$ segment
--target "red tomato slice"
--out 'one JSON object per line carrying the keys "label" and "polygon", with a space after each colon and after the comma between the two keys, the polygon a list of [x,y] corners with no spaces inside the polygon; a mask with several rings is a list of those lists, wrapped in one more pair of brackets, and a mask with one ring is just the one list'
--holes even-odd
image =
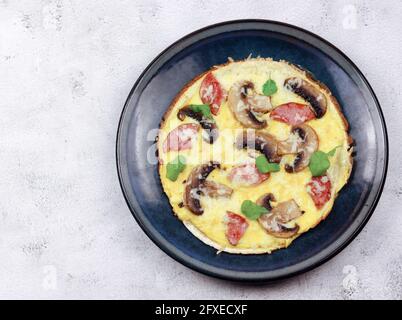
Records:
{"label": "red tomato slice", "polygon": [[167,137],[163,144],[163,150],[165,153],[169,151],[179,151],[189,149],[191,149],[192,145],[192,140],[196,135],[200,127],[198,124],[188,123],[190,124],[182,124],[170,132]]}
{"label": "red tomato slice", "polygon": [[232,183],[241,185],[250,186],[257,185],[269,178],[270,174],[268,173],[264,174],[260,172],[257,168],[255,164],[251,163],[247,163],[235,167],[229,172],[228,178]]}
{"label": "red tomato slice", "polygon": [[331,182],[329,178],[325,175],[317,177],[313,177],[311,181],[307,184],[307,191],[310,195],[315,205],[318,209],[320,209],[324,206],[326,202],[330,200],[331,196]]}
{"label": "red tomato slice", "polygon": [[290,103],[283,104],[277,107],[270,113],[270,117],[275,120],[283,122],[292,125],[298,125],[310,120],[315,119],[315,115],[309,106],[307,105],[292,102]]}
{"label": "red tomato slice", "polygon": [[226,236],[228,240],[231,245],[237,245],[239,241],[244,234],[249,225],[246,219],[242,216],[232,212],[228,211],[227,212],[225,218],[224,217],[226,224]]}
{"label": "red tomato slice", "polygon": [[199,93],[202,101],[205,104],[209,104],[212,114],[216,115],[218,114],[221,103],[225,100],[227,95],[225,91],[217,80],[211,72],[206,75],[201,84]]}

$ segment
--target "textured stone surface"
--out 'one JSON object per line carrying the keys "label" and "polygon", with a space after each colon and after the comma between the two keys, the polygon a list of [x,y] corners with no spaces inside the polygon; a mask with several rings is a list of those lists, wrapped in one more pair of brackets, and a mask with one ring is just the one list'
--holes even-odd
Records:
{"label": "textured stone surface", "polygon": [[[401,29],[402,1],[225,1],[168,1],[160,0],[42,1],[0,0],[0,290],[0,298],[255,298],[259,299],[316,298],[330,299],[383,298],[402,299],[402,164],[398,152],[402,139],[402,102],[400,76],[402,69]],[[388,180],[375,214],[355,241],[331,261],[309,273],[274,285],[254,286],[234,284],[213,279],[194,272],[175,262],[156,247],[143,233],[132,217],[123,199],[116,174],[114,152],[116,130],[122,106],[136,78],[153,57],[179,37],[206,25],[226,20],[251,17],[279,20],[297,25],[319,34],[343,50],[361,69],[371,83],[382,105],[389,130],[391,152]]]}

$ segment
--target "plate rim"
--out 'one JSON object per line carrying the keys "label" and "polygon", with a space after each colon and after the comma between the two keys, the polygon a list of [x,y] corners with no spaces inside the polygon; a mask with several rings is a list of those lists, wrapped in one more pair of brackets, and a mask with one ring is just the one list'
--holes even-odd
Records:
{"label": "plate rim", "polygon": [[[388,134],[384,115],[378,99],[372,87],[362,72],[352,60],[337,47],[327,40],[316,34],[303,28],[287,23],[279,21],[263,19],[236,19],[212,24],[196,30],[180,38],[164,49],[152,60],[138,77],[129,93],[122,110],[120,116],[117,130],[115,152],[117,173],[120,187],[127,205],[132,215],[146,235],[164,252],[170,257],[191,269],[206,275],[225,280],[253,283],[256,282],[271,282],[290,278],[312,270],[325,263],[334,257],[347,247],[357,236],[368,222],[375,210],[381,197],[387,176],[389,159],[389,145]],[[249,24],[252,23],[258,23],[275,25],[293,29],[299,32],[305,33],[328,46],[345,59],[356,72],[367,88],[374,101],[376,108],[378,112],[384,139],[384,166],[379,185],[372,204],[368,210],[363,220],[358,225],[353,232],[344,242],[325,256],[310,264],[297,270],[279,275],[267,276],[284,268],[272,271],[254,272],[227,270],[212,266],[207,263],[198,260],[187,255],[187,259],[181,256],[178,249],[166,241],[161,241],[156,235],[152,233],[141,219],[136,211],[132,206],[126,193],[121,171],[120,147],[123,121],[132,96],[141,81],[148,71],[164,54],[177,45],[191,38],[196,35],[208,30],[227,25]]]}

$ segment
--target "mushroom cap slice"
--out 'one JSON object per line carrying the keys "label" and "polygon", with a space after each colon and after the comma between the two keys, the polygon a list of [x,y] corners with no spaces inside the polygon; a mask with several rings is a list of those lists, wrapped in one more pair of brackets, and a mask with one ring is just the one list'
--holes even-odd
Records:
{"label": "mushroom cap slice", "polygon": [[[183,203],[191,212],[197,215],[201,215],[204,211],[201,205],[200,201],[200,197],[205,194],[210,195],[220,196],[219,191],[221,189],[220,184],[209,182],[206,183],[206,179],[211,172],[216,168],[220,168],[220,163],[211,161],[209,162],[198,166],[194,168],[188,176],[184,192],[184,196]],[[225,185],[225,189],[222,196],[230,196],[232,192]]]}
{"label": "mushroom cap slice", "polygon": [[277,217],[273,215],[267,214],[265,214],[258,218],[258,221],[262,227],[266,230],[266,232],[276,237],[281,238],[290,238],[297,234],[299,228],[298,224],[293,227],[287,227],[277,221]]}
{"label": "mushroom cap slice", "polygon": [[306,124],[302,124],[291,127],[291,132],[287,140],[278,142],[278,154],[282,155],[287,154],[297,154],[292,164],[286,164],[285,169],[288,173],[299,172],[305,168],[309,165],[310,158],[313,153],[318,149],[319,143],[319,139],[316,133],[313,128]]}
{"label": "mushroom cap slice", "polygon": [[236,139],[236,147],[239,149],[247,148],[256,150],[264,154],[269,162],[279,163],[281,159],[278,153],[278,142],[275,137],[269,134],[261,132],[250,130],[245,130],[239,134]]}
{"label": "mushroom cap slice", "polygon": [[272,209],[271,201],[276,201],[274,196],[272,193],[268,193],[263,195],[258,199],[257,199],[256,203],[261,206],[265,208],[269,211],[273,210]]}
{"label": "mushroom cap slice", "polygon": [[265,120],[259,120],[254,113],[266,113],[273,109],[272,108],[270,97],[255,93],[253,83],[249,81],[239,81],[232,86],[228,95],[228,104],[236,119],[245,127],[260,129],[266,127],[267,123]]}
{"label": "mushroom cap slice", "polygon": [[299,228],[297,224],[293,227],[287,227],[285,224],[299,217],[303,214],[296,202],[292,199],[284,202],[279,203],[276,207],[272,208],[270,202],[275,200],[272,194],[267,194],[262,196],[257,200],[257,204],[261,205],[271,211],[259,217],[258,221],[263,228],[270,234],[276,237],[281,238],[289,238],[294,236],[298,232]]}
{"label": "mushroom cap slice", "polygon": [[284,85],[287,89],[293,92],[301,97],[306,100],[309,104],[316,117],[319,118],[323,117],[326,112],[327,108],[327,101],[325,95],[321,91],[305,80],[301,78],[296,77],[292,77],[285,80]]}
{"label": "mushroom cap slice", "polygon": [[267,113],[273,109],[273,107],[271,103],[271,98],[268,96],[257,94],[255,92],[255,94],[247,96],[246,98],[251,110],[254,112],[259,113],[263,113],[263,114]]}
{"label": "mushroom cap slice", "polygon": [[182,122],[186,116],[187,116],[197,121],[201,126],[206,134],[207,135],[203,135],[203,140],[210,144],[214,143],[217,139],[219,135],[218,127],[213,119],[210,119],[206,117],[200,112],[193,111],[190,107],[191,106],[185,106],[178,111],[177,116]]}
{"label": "mushroom cap slice", "polygon": [[294,199],[290,199],[292,200],[285,201],[280,203],[275,207],[272,209],[271,213],[277,216],[280,223],[287,223],[301,216],[303,213]]}
{"label": "mushroom cap slice", "polygon": [[229,197],[233,194],[233,189],[223,184],[212,181],[206,180],[202,183],[201,188],[202,194],[203,194],[212,198],[225,197]]}

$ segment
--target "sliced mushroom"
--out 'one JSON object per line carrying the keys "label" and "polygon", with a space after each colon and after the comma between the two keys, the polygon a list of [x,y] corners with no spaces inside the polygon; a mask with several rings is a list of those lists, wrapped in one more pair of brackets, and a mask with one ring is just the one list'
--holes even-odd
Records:
{"label": "sliced mushroom", "polygon": [[218,183],[210,181],[206,181],[206,179],[211,172],[216,168],[220,168],[220,164],[217,162],[211,162],[201,165],[194,168],[191,172],[187,180],[184,193],[184,198],[183,202],[186,207],[193,213],[197,215],[201,215],[204,211],[201,205],[200,200],[201,196],[206,195],[213,197],[230,197],[233,191],[232,189],[228,187]]}
{"label": "sliced mushroom", "polygon": [[253,149],[263,153],[269,162],[280,163],[281,158],[278,154],[278,142],[275,137],[266,133],[258,132],[250,130],[245,130],[237,136],[236,141],[236,148],[240,149],[244,148]]}
{"label": "sliced mushroom", "polygon": [[196,112],[192,110],[189,106],[185,106],[178,111],[177,117],[182,121],[184,120],[186,116],[190,117],[198,121],[206,134],[207,135],[203,135],[203,139],[208,143],[212,144],[216,141],[219,135],[218,128],[216,124],[213,120],[206,117],[201,113],[203,112]]}
{"label": "sliced mushroom", "polygon": [[266,113],[273,109],[271,104],[270,97],[258,94],[255,92],[253,83],[249,81],[241,81],[234,84],[231,88],[228,95],[228,104],[235,117],[243,126],[258,129],[266,127],[267,123],[265,120],[260,120],[257,118],[255,113]]}
{"label": "sliced mushroom", "polygon": [[301,78],[296,77],[292,77],[285,80],[284,87],[298,95],[304,99],[309,103],[312,110],[317,118],[323,117],[326,112],[327,108],[327,101],[325,95],[321,93],[319,89],[318,89],[308,82]]}
{"label": "sliced mushroom", "polygon": [[299,231],[299,227],[296,223],[294,227],[287,227],[285,224],[299,217],[303,214],[296,202],[292,199],[284,202],[279,203],[276,207],[272,208],[270,201],[276,201],[272,194],[267,194],[262,196],[257,200],[257,204],[265,207],[269,212],[261,216],[258,221],[265,230],[270,234],[276,237],[281,238],[289,238],[293,236]]}
{"label": "sliced mushroom", "polygon": [[285,170],[289,173],[299,172],[305,168],[309,165],[310,158],[313,153],[318,149],[319,141],[318,137],[316,133],[313,128],[305,124],[302,124],[291,127],[291,132],[287,140],[278,143],[278,155],[291,154],[296,154],[295,158],[292,164],[285,164]]}
{"label": "sliced mushroom", "polygon": [[273,210],[272,209],[271,201],[277,201],[272,193],[268,193],[261,196],[256,202],[259,205],[265,208],[269,211]]}
{"label": "sliced mushroom", "polygon": [[202,193],[212,198],[225,197],[229,197],[233,194],[233,189],[223,184],[218,183],[214,181],[209,181],[207,180],[202,184],[201,189]]}
{"label": "sliced mushroom", "polygon": [[[248,94],[245,99],[247,99],[248,104],[249,104],[252,111],[258,113],[263,113],[263,114],[267,113],[273,109],[273,106],[272,106],[270,97],[268,96],[257,94],[253,91],[252,90],[253,94]],[[254,87],[254,86],[251,82],[252,88]],[[248,92],[250,91],[249,89]]]}
{"label": "sliced mushroom", "polygon": [[301,216],[303,213],[294,199],[292,199],[287,201],[279,203],[276,207],[272,209],[271,213],[277,216],[280,223],[287,223]]}
{"label": "sliced mushroom", "polygon": [[191,172],[187,180],[184,195],[184,205],[192,212],[197,215],[201,215],[203,212],[203,208],[201,207],[200,198],[202,194],[201,188],[203,183],[211,172],[216,168],[220,168],[220,164],[216,162],[207,162],[209,163],[195,167]]}

